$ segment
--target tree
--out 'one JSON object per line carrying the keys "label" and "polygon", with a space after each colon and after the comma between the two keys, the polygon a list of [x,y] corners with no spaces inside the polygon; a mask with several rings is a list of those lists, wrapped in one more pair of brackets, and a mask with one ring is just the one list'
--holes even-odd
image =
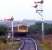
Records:
{"label": "tree", "polygon": [[8,29],[6,25],[0,25],[0,36],[6,35],[8,31]]}
{"label": "tree", "polygon": [[41,32],[41,23],[37,23],[35,24],[30,26],[29,28],[29,32],[34,32],[32,33],[37,32]]}
{"label": "tree", "polygon": [[[29,28],[29,32],[34,33],[36,32],[41,33],[42,32],[41,28],[42,29],[41,27],[41,23],[39,23],[41,22],[37,23],[33,25],[32,24]],[[48,35],[46,34],[52,34],[52,24],[50,24],[44,23],[44,34]]]}
{"label": "tree", "polygon": [[45,31],[44,31],[46,35],[48,34],[52,34],[52,24],[46,24],[48,23],[44,24],[45,26],[44,27]]}

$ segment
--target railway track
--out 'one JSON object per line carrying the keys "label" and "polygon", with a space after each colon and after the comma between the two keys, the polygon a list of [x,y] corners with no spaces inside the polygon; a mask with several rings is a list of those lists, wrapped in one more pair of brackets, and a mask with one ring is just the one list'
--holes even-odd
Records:
{"label": "railway track", "polygon": [[31,38],[22,38],[23,42],[23,46],[22,44],[21,48],[18,49],[20,50],[37,50],[37,46],[36,41]]}

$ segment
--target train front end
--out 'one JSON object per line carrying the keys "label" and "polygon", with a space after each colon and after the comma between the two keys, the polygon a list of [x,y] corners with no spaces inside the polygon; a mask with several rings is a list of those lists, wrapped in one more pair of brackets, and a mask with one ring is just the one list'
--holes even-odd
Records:
{"label": "train front end", "polygon": [[27,35],[28,33],[28,26],[26,25],[18,25],[16,28],[14,35],[14,37],[18,37],[21,36],[19,37],[23,36],[22,37]]}

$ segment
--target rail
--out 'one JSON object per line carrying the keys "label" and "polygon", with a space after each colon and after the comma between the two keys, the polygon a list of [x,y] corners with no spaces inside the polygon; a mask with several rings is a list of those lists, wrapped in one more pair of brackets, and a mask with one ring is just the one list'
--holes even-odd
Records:
{"label": "rail", "polygon": [[25,41],[21,40],[22,43],[19,49],[17,50],[22,50],[23,46],[24,46],[24,42]]}
{"label": "rail", "polygon": [[23,42],[22,40],[23,43],[19,49],[19,50],[23,50],[23,49],[25,45],[25,40],[31,40],[34,44],[34,49],[37,50],[37,45],[36,40],[35,40],[31,38],[24,38]]}
{"label": "rail", "polygon": [[31,40],[34,42],[36,50],[38,50],[37,47],[38,49],[36,41],[33,39]]}

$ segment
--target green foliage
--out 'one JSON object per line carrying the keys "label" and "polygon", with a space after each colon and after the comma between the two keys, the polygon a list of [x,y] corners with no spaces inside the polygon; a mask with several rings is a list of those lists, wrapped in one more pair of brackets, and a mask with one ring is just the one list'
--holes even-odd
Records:
{"label": "green foliage", "polygon": [[[29,28],[29,32],[40,32],[41,34],[41,28],[42,30],[41,26],[41,23],[40,22],[35,24],[30,26]],[[52,34],[52,24],[50,24],[44,23],[44,33],[47,34]]]}
{"label": "green foliage", "polygon": [[35,24],[30,26],[29,29],[30,32],[37,32],[41,31],[41,23],[37,23]]}
{"label": "green foliage", "polygon": [[6,35],[6,34],[8,30],[7,26],[3,25],[0,25],[0,36]]}
{"label": "green foliage", "polygon": [[44,24],[45,34],[52,34],[52,24]]}

